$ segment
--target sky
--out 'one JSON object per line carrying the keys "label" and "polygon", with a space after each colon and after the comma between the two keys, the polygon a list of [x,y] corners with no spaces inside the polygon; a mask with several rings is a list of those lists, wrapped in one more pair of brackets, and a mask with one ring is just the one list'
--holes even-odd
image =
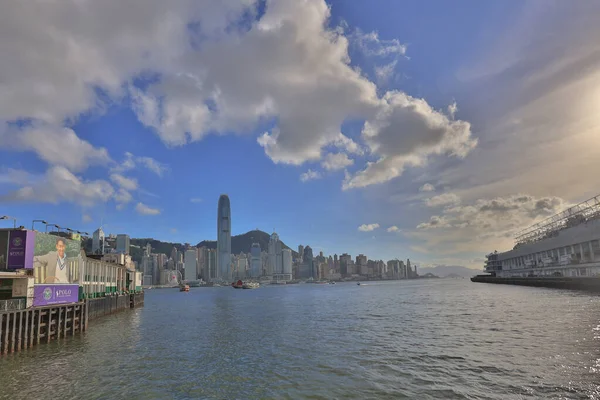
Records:
{"label": "sky", "polygon": [[409,258],[422,266],[455,265],[481,269],[485,253],[511,249],[517,232],[573,204],[597,195],[600,159],[600,2],[538,0],[458,1],[236,0],[146,0],[116,1],[67,0],[51,1],[3,2],[0,6],[0,175],[0,215],[9,215],[28,228],[34,218],[90,233],[101,225],[106,232],[191,244],[215,239],[218,195],[226,193],[231,199],[233,235],[256,229],[275,231],[288,246],[308,245],[327,254],[366,254],[372,259]]}

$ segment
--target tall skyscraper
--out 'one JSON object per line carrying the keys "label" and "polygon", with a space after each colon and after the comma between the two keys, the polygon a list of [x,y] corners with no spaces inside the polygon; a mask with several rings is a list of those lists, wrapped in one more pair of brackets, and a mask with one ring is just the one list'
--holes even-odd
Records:
{"label": "tall skyscraper", "polygon": [[300,261],[304,260],[303,259],[304,251],[304,247],[303,245],[299,245],[298,248],[298,253]]}
{"label": "tall skyscraper", "polygon": [[226,195],[221,195],[218,202],[217,231],[217,260],[219,275],[219,279],[229,282],[231,279],[231,210],[229,197]]}
{"label": "tall skyscraper", "polygon": [[103,230],[100,228],[93,232],[92,247],[92,253],[95,254],[103,254],[104,246],[105,235]]}
{"label": "tall skyscraper", "polygon": [[317,275],[315,270],[314,259],[312,249],[311,247],[307,245],[304,249],[303,258],[303,269],[305,272],[301,274],[303,275],[307,275],[306,278],[314,277]]}
{"label": "tall skyscraper", "polygon": [[253,243],[251,248],[250,275],[253,278],[257,278],[261,276],[261,249],[259,243]]}
{"label": "tall skyscraper", "polygon": [[129,254],[130,250],[130,239],[129,235],[125,234],[118,234],[116,238],[116,252],[118,253]]}
{"label": "tall skyscraper", "polygon": [[289,249],[283,249],[282,252],[282,261],[283,269],[282,273],[287,275],[288,274],[290,275],[289,279],[291,280],[292,270],[292,251]]}
{"label": "tall skyscraper", "polygon": [[269,275],[276,274],[283,274],[282,253],[282,246],[281,242],[277,233],[272,233],[268,246],[269,260]]}
{"label": "tall skyscraper", "polygon": [[186,250],[185,254],[184,271],[184,279],[189,280],[198,280],[198,273],[196,269],[197,267],[197,253],[195,248]]}
{"label": "tall skyscraper", "polygon": [[216,249],[209,249],[206,247],[202,247],[203,257],[204,262],[203,263],[203,279],[208,282],[211,282],[217,280],[217,264]]}

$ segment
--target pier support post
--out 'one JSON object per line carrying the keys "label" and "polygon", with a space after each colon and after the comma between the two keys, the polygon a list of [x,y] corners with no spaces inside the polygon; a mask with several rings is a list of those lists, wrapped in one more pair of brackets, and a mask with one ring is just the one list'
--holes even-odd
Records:
{"label": "pier support post", "polygon": [[10,348],[10,352],[13,353],[15,348],[15,334],[17,329],[16,328],[16,313],[12,312],[14,313],[11,313],[12,325],[12,330]]}
{"label": "pier support post", "polygon": [[23,319],[23,311],[19,311],[19,327],[17,343],[17,351],[20,351],[21,349],[22,343],[22,339]]}

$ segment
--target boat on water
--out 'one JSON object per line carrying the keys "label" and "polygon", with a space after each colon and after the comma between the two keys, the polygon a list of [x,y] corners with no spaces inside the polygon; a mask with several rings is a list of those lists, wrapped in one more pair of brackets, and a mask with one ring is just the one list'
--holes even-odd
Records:
{"label": "boat on water", "polygon": [[189,292],[190,288],[190,286],[188,285],[180,285],[180,292]]}
{"label": "boat on water", "polygon": [[333,281],[332,281],[330,282],[329,283],[329,284],[334,285],[337,283]]}
{"label": "boat on water", "polygon": [[244,289],[255,289],[260,287],[260,284],[257,282],[247,282],[242,285],[243,290]]}
{"label": "boat on water", "polygon": [[244,284],[243,283],[241,280],[236,281],[238,282],[233,282],[232,285],[233,288],[236,289],[242,289]]}
{"label": "boat on water", "polygon": [[357,282],[357,285],[361,285],[361,283],[359,282]]}

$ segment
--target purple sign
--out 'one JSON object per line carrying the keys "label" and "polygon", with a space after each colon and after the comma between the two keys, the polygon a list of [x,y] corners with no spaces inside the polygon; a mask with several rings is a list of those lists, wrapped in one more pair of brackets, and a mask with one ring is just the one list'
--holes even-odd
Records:
{"label": "purple sign", "polygon": [[33,306],[42,306],[78,302],[79,285],[75,284],[34,284],[34,295]]}
{"label": "purple sign", "polygon": [[33,269],[33,259],[35,243],[35,231],[19,230],[11,230],[9,236],[7,264],[7,269]]}

